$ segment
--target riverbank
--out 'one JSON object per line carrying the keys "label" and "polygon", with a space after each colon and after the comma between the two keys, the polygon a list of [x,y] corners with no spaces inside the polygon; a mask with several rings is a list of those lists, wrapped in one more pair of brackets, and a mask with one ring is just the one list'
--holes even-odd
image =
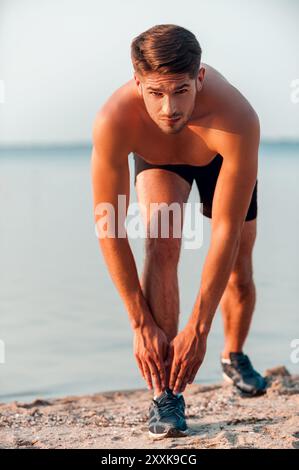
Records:
{"label": "riverbank", "polygon": [[0,404],[0,448],[101,448],[105,449],[122,448],[168,448],[299,448],[299,375],[291,376],[283,366],[265,372],[269,385],[266,395],[255,398],[241,398],[231,386],[223,383],[210,386],[191,384],[184,393],[186,404],[186,416],[191,435],[183,438],[171,438],[155,441],[150,438],[147,431],[148,408],[153,393],[145,390],[120,391],[81,396],[72,396],[51,400],[38,399],[30,403],[13,402],[8,404]]}

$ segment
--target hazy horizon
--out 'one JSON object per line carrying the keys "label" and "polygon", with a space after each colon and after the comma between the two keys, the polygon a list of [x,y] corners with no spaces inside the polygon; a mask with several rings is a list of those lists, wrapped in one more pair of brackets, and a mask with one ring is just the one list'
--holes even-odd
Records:
{"label": "hazy horizon", "polygon": [[[81,141],[77,142],[73,142],[60,142],[26,143],[14,143],[12,144],[8,143],[0,144],[0,152],[19,150],[21,151],[25,150],[41,151],[45,150],[74,149],[85,149],[89,147],[92,148],[92,141]],[[291,139],[277,139],[274,138],[270,139],[262,139],[260,142],[260,148],[264,146],[273,146],[286,145],[295,146],[299,146],[299,138]]]}

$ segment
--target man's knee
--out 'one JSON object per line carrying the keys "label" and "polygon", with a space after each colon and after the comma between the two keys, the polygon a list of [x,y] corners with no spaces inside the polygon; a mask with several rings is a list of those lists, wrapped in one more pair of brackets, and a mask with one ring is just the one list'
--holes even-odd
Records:
{"label": "man's knee", "polygon": [[240,276],[239,274],[233,273],[232,273],[228,282],[228,286],[233,289],[237,291],[241,296],[246,294],[250,291],[251,291],[254,285],[254,281],[252,275],[247,274],[249,275]]}
{"label": "man's knee", "polygon": [[233,270],[230,275],[227,286],[237,292],[240,297],[246,296],[250,292],[251,292],[254,287],[253,273],[251,264],[249,261],[248,263],[244,262],[243,264],[236,264]]}
{"label": "man's knee", "polygon": [[181,238],[175,238],[147,237],[145,243],[145,247],[146,257],[153,259],[161,264],[173,265],[178,263],[180,255],[181,243]]}
{"label": "man's knee", "polygon": [[241,258],[239,257],[236,262],[232,271],[229,278],[228,285],[231,289],[232,288],[237,291],[241,296],[246,294],[251,291],[254,286],[253,274],[252,263],[251,257],[247,257]]}

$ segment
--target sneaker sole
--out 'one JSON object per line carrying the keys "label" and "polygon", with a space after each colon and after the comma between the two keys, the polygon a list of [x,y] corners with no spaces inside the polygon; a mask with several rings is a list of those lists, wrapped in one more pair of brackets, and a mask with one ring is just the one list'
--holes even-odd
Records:
{"label": "sneaker sole", "polygon": [[221,374],[223,375],[223,378],[227,383],[234,384],[233,380],[227,375],[225,373]]}
{"label": "sneaker sole", "polygon": [[160,434],[153,433],[150,431],[148,431],[149,436],[152,438],[157,440],[165,438],[180,437],[185,437],[189,435],[189,429],[188,429],[184,431],[174,428],[170,428],[167,432]]}
{"label": "sneaker sole", "polygon": [[265,389],[260,390],[253,392],[247,392],[243,390],[242,390],[236,386],[231,378],[224,373],[223,374],[223,379],[228,383],[229,383],[235,387],[241,396],[245,398],[258,397],[263,395],[267,393],[267,390]]}

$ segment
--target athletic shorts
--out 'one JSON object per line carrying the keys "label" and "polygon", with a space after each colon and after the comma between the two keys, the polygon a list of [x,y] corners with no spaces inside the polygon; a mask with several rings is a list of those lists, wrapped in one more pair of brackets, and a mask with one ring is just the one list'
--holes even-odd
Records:
{"label": "athletic shorts", "polygon": [[[199,191],[201,203],[203,203],[202,210],[203,215],[209,218],[212,218],[212,204],[215,187],[222,163],[223,157],[218,153],[208,165],[200,166],[184,164],[167,164],[165,165],[151,164],[144,160],[140,155],[133,153],[135,164],[135,169],[134,184],[136,184],[136,178],[139,173],[144,170],[154,168],[166,169],[166,170],[174,172],[183,178],[192,186],[193,180],[195,180]],[[247,221],[255,219],[257,216],[257,186],[258,180],[256,180],[252,195],[251,201],[249,207],[245,220]]]}

